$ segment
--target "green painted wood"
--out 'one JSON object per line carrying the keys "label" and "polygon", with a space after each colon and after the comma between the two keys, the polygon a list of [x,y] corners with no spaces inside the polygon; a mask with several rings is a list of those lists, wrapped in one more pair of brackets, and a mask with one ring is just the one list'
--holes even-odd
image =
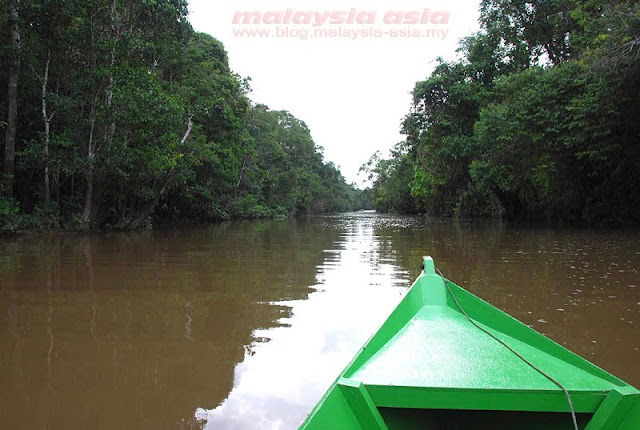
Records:
{"label": "green painted wood", "polygon": [[309,430],[344,429],[345,430],[362,430],[359,418],[355,415],[343,393],[336,385],[328,391],[319,404],[321,406],[314,409],[302,426],[302,428]]}
{"label": "green painted wood", "polygon": [[640,392],[632,387],[621,387],[611,391],[604,400],[593,417],[586,430],[603,430],[612,429],[627,430],[640,429],[640,421],[632,415],[640,415]]}
{"label": "green painted wood", "polygon": [[432,258],[424,257],[424,269],[405,297],[381,327],[363,347],[316,406],[301,428],[368,428],[371,416],[354,418],[353,414],[370,414],[377,419],[376,408],[385,408],[385,416],[393,417],[394,428],[413,428],[397,424],[409,421],[398,418],[404,410],[411,416],[422,416],[421,411],[434,411],[440,421],[450,415],[447,411],[502,411],[506,413],[492,415],[493,419],[515,419],[512,413],[535,414],[566,413],[568,420],[559,419],[552,429],[573,429],[567,398],[560,387],[536,370],[483,330],[500,339],[536,366],[561,383],[569,392],[582,429],[591,420],[588,429],[640,430],[640,405],[637,390],[607,372],[561,346],[472,294],[437,275]]}
{"label": "green painted wood", "polygon": [[[380,386],[371,385],[366,387],[377,407],[421,409],[419,408],[437,409],[486,410],[545,412],[570,412],[565,395],[561,392],[555,391],[508,390],[453,389],[421,387]],[[604,400],[606,393],[598,392],[571,393],[575,411],[581,413],[593,413]]]}
{"label": "green painted wood", "polygon": [[425,256],[424,258],[423,256],[423,265],[422,267],[423,275],[427,276],[436,275],[435,264],[433,258],[429,256]]}
{"label": "green painted wood", "polygon": [[[470,323],[463,315],[448,307],[431,308],[425,305],[396,335],[365,363],[352,373],[349,377],[363,381],[366,385],[392,385],[426,387],[489,389],[543,390],[559,391],[557,386],[491,337]],[[537,348],[498,332],[498,336],[556,378],[562,380],[568,390],[607,391],[612,388],[612,384]]]}
{"label": "green painted wood", "polygon": [[[416,430],[464,430],[468,429],[477,430],[558,430],[567,429],[567,421],[572,419],[565,413],[554,413],[550,412],[540,413],[513,411],[439,410],[380,408],[381,413],[389,429]],[[577,414],[577,421],[580,430],[584,430],[591,417],[591,414]]]}
{"label": "green painted wood", "polygon": [[[609,381],[612,386],[626,386],[626,383],[551,340],[507,314],[458,286],[449,282],[450,287],[461,305],[470,317],[497,332],[504,333],[548,354],[552,355],[599,378]],[[451,297],[449,306],[457,310],[455,303]]]}
{"label": "green painted wood", "polygon": [[341,378],[338,385],[354,414],[358,419],[360,425],[363,429],[380,430],[388,430],[383,419],[365,387],[360,381],[356,381],[344,378]]}

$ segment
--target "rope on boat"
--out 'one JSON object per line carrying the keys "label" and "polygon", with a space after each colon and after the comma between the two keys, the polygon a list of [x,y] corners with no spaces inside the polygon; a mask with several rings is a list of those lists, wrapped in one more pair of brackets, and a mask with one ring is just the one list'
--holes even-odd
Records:
{"label": "rope on boat", "polygon": [[454,300],[457,306],[467,319],[476,327],[494,339],[505,347],[532,368],[538,372],[560,388],[564,393],[567,399],[575,430],[579,430],[579,429],[575,412],[570,395],[567,389],[558,381],[531,362],[505,342],[489,331],[480,325],[470,317],[462,307],[453,292],[449,284],[451,281],[446,278],[437,267],[436,270],[443,279],[446,287]]}

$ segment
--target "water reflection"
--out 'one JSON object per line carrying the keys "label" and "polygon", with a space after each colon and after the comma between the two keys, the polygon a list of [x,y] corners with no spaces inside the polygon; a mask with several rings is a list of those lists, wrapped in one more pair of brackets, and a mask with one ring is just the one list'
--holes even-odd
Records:
{"label": "water reflection", "polygon": [[196,405],[219,405],[232,390],[234,366],[244,358],[245,347],[254,341],[252,334],[256,329],[276,326],[286,311],[269,303],[279,300],[300,300],[306,298],[315,279],[315,268],[323,260],[323,251],[339,237],[335,232],[325,231],[310,223],[260,222],[223,224],[210,227],[92,237],[70,235],[16,238],[0,242],[0,315],[5,315],[0,321],[0,420],[5,428],[101,429],[124,428],[201,428],[203,424],[192,417]]}
{"label": "water reflection", "polygon": [[341,236],[325,253],[324,263],[319,265],[313,292],[308,299],[273,303],[291,308],[290,316],[280,319],[281,327],[254,331],[254,337],[265,341],[253,343],[234,372],[234,387],[228,398],[218,407],[212,410],[200,409],[195,413],[197,417],[207,422],[205,429],[296,428],[342,369],[400,300],[405,289],[393,286],[408,287],[409,273],[382,257],[380,239],[375,233],[376,216],[366,217],[361,215],[356,217],[326,218],[321,224],[324,229],[339,231]]}
{"label": "water reflection", "polygon": [[284,320],[289,327],[256,331],[254,335],[270,342],[255,344],[235,370],[234,389],[222,405],[213,409],[200,408],[195,415],[207,422],[207,429],[274,428],[296,428],[335,377],[398,301],[404,288],[417,272],[417,263],[425,252],[433,255],[441,269],[453,279],[477,294],[556,340],[633,384],[640,385],[640,373],[637,368],[640,328],[639,320],[640,296],[635,282],[640,255],[638,248],[640,233],[633,231],[596,231],[511,227],[499,222],[425,222],[417,218],[356,215],[325,220],[328,225],[341,231],[340,240],[325,252],[325,260],[319,267],[315,292],[307,300],[278,303],[292,307],[292,316]]}
{"label": "water reflection", "polygon": [[401,298],[408,285],[417,274],[421,255],[432,254],[441,270],[459,284],[634,385],[640,386],[637,364],[640,359],[640,232],[631,230],[601,231],[514,227],[494,222],[426,222],[420,218],[352,214],[299,221],[239,222],[137,233],[95,236],[57,235],[1,239],[0,246],[0,421],[5,428],[91,429],[296,428],[330,383]]}

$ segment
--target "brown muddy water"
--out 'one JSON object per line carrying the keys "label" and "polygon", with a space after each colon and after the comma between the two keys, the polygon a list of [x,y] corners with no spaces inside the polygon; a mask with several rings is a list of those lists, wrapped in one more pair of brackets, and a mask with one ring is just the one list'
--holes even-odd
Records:
{"label": "brown muddy water", "polygon": [[87,236],[61,234],[0,239],[0,428],[12,429],[295,429],[348,361],[397,304],[418,272],[422,255],[429,254],[448,278],[635,386],[640,386],[640,230],[608,231],[515,227],[495,222],[429,222],[417,218],[359,213],[294,221],[284,220],[227,223],[126,234]]}

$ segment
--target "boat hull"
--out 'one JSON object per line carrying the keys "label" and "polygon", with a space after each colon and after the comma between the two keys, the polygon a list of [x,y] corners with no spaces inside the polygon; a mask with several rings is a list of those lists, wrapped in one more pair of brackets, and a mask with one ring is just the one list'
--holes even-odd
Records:
{"label": "boat hull", "polygon": [[378,331],[374,334],[332,385],[303,423],[300,429],[478,429],[489,428],[530,429],[601,429],[640,430],[640,392],[634,388],[437,274],[432,258],[425,257],[423,271],[405,297]]}

